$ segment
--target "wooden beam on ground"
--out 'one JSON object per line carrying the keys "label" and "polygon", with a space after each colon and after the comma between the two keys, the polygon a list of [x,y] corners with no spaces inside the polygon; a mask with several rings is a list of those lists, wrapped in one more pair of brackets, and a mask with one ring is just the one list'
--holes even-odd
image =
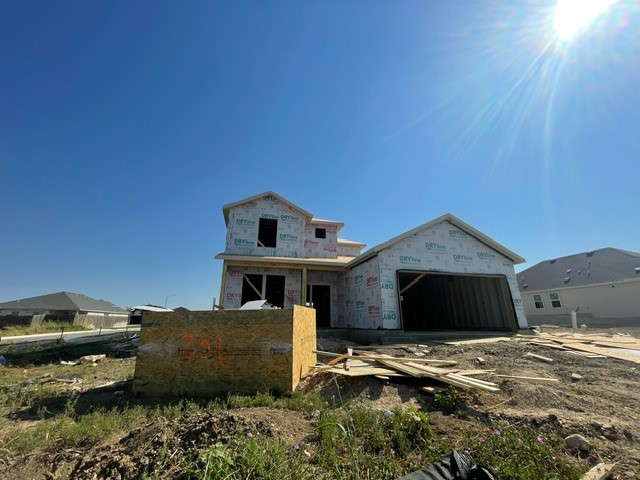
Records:
{"label": "wooden beam on ground", "polygon": [[604,480],[608,478],[611,474],[616,464],[610,464],[600,463],[587,472],[582,476],[580,480]]}
{"label": "wooden beam on ground", "polygon": [[475,379],[468,378],[464,376],[453,373],[442,373],[444,370],[428,366],[415,363],[409,363],[405,364],[391,360],[382,358],[377,360],[381,364],[415,377],[427,377],[462,388],[469,389],[479,389],[487,391],[496,392],[500,391],[499,387],[495,384]]}
{"label": "wooden beam on ground", "polygon": [[589,345],[574,345],[568,344],[567,347],[575,350],[582,351],[614,358],[629,361],[640,365],[640,356],[627,353],[623,352],[616,351],[616,349],[606,348],[597,347]]}
{"label": "wooden beam on ground", "polygon": [[423,387],[419,387],[419,390],[429,393],[434,394],[443,392],[447,390],[445,387],[435,386],[421,386]]}
{"label": "wooden beam on ground", "polygon": [[369,352],[361,352],[357,350],[354,350],[354,354],[357,353],[362,355],[357,358],[365,358],[374,360],[383,359],[388,359],[399,362],[406,362],[423,363],[432,365],[437,366],[454,366],[458,364],[458,362],[453,360],[429,359],[422,358],[400,357],[395,357],[387,355],[381,354],[373,354]]}
{"label": "wooden beam on ground", "polygon": [[323,371],[350,377],[372,376],[381,375],[389,377],[390,376],[403,376],[393,369],[388,368],[376,367],[365,367],[351,368],[348,370],[341,368],[336,367],[332,367],[329,369]]}
{"label": "wooden beam on ground", "polygon": [[448,341],[438,342],[443,344],[452,345],[470,345],[475,344],[494,343],[504,341],[510,341],[513,339],[510,337],[486,337],[488,338],[469,339],[465,340],[453,341]]}
{"label": "wooden beam on ground", "polygon": [[497,375],[498,378],[511,379],[522,380],[528,383],[549,384],[556,384],[560,381],[556,378],[540,377],[520,376],[514,375]]}
{"label": "wooden beam on ground", "polygon": [[523,357],[527,357],[542,361],[548,363],[552,363],[555,361],[554,360],[548,357],[546,357],[531,353],[532,352],[527,352]]}

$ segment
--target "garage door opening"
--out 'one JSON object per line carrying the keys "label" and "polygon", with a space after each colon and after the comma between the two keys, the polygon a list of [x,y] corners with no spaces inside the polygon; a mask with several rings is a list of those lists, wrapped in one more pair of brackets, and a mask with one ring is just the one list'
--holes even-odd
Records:
{"label": "garage door opening", "polygon": [[471,330],[504,330],[517,331],[516,315],[510,291],[505,276],[456,274],[436,272],[406,271],[397,271],[402,323],[404,330],[448,330],[452,329]]}

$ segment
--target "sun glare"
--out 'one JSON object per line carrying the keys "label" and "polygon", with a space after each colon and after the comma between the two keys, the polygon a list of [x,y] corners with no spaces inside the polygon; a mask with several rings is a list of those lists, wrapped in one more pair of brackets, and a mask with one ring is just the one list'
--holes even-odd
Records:
{"label": "sun glare", "polygon": [[556,34],[561,40],[565,41],[570,39],[579,32],[585,29],[601,14],[605,12],[614,0],[559,0],[556,9],[553,23]]}

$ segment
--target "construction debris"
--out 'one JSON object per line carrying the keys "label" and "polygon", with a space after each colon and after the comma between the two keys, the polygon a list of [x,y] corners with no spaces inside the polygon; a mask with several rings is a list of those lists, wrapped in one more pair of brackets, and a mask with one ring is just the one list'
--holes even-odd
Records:
{"label": "construction debris", "polygon": [[[609,357],[640,364],[640,340],[623,334],[606,335],[602,334],[564,333],[550,333],[544,332],[534,336],[519,335],[515,337],[516,341],[527,344],[546,347],[592,358],[598,358]],[[536,358],[533,353],[525,355]]]}
{"label": "construction debris", "polygon": [[604,480],[610,477],[612,471],[616,464],[610,464],[600,463],[594,467],[582,476],[580,480]]}
{"label": "construction debris", "polygon": [[[335,356],[326,364],[313,367],[316,371],[329,372],[347,376],[381,376],[385,379],[392,377],[413,377],[434,380],[465,389],[474,389],[495,392],[500,391],[499,386],[491,382],[468,377],[474,375],[491,374],[494,370],[466,370],[458,368],[441,368],[445,367],[454,367],[458,363],[451,360],[446,360],[404,357],[394,357],[389,355],[377,354],[364,351],[353,350],[346,354],[334,354],[327,352],[314,352],[320,355]],[[421,390],[433,393],[441,390],[425,385]]]}
{"label": "construction debris", "polygon": [[528,352],[523,356],[527,357],[542,361],[548,363],[553,363],[553,359],[535,354],[531,353],[532,352]]}

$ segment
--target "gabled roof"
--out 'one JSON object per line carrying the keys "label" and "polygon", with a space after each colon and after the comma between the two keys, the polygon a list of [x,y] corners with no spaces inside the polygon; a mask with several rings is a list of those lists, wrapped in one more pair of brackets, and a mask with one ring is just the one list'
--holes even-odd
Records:
{"label": "gabled roof", "polygon": [[364,247],[367,245],[364,243],[350,240],[342,238],[337,238],[337,245],[354,246]]}
{"label": "gabled roof", "polygon": [[309,221],[313,218],[312,214],[289,201],[272,191],[266,191],[266,192],[242,199],[232,203],[227,204],[222,207],[226,225],[229,223],[229,213],[232,208],[256,201],[268,196],[271,196],[275,198],[279,201],[287,205],[300,213]]}
{"label": "gabled roof", "polygon": [[461,220],[450,213],[448,213],[410,230],[372,248],[363,254],[353,259],[347,267],[352,267],[376,255],[381,251],[424,230],[442,222],[447,221],[509,259],[515,264],[524,263],[525,259]]}
{"label": "gabled roof", "polygon": [[173,312],[176,310],[174,309],[169,309],[153,305],[140,305],[133,308],[134,312],[136,310],[142,311],[155,312]]}
{"label": "gabled roof", "polygon": [[344,223],[336,221],[317,218],[313,217],[309,222],[311,224],[329,225],[333,225],[336,226],[336,231],[338,231],[342,228],[344,227]]}
{"label": "gabled roof", "polygon": [[74,311],[104,313],[127,313],[127,311],[107,301],[94,299],[85,295],[68,292],[60,292],[56,293],[32,297],[6,302],[0,303],[0,309],[23,310],[42,310],[65,311]]}
{"label": "gabled roof", "polygon": [[597,284],[633,279],[640,279],[640,253],[608,247],[588,252],[580,253],[541,262],[517,274],[518,283],[521,292],[536,291]]}

